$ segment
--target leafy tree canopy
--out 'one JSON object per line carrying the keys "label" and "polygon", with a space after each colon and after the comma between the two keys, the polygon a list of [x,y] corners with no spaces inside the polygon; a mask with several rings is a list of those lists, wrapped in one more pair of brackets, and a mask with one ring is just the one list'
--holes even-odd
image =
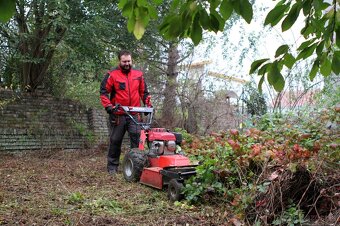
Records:
{"label": "leafy tree canopy", "polygon": [[[295,23],[300,14],[305,17],[305,25],[301,32],[306,41],[301,44],[297,49],[297,56],[293,56],[291,48],[287,45],[280,46],[276,51],[274,60],[266,59],[255,60],[251,66],[250,74],[257,72],[261,78],[259,84],[260,91],[266,75],[269,83],[278,91],[284,90],[285,80],[281,73],[284,67],[290,69],[297,61],[306,59],[310,57],[315,57],[309,76],[312,81],[319,71],[323,76],[329,76],[333,71],[336,75],[340,73],[340,53],[339,49],[340,37],[340,16],[337,12],[339,7],[339,1],[335,0],[330,1],[326,0],[281,0],[276,5],[266,16],[264,25],[276,26],[280,21],[282,32],[289,30]],[[250,0],[212,0],[198,1],[192,0],[186,1],[174,0],[168,13],[164,16],[161,24],[158,28],[163,37],[169,40],[179,38],[190,38],[196,46],[202,39],[203,30],[216,32],[224,30],[225,23],[230,17],[234,13],[240,16],[249,24],[253,17],[253,9]],[[142,37],[150,20],[157,18],[159,16],[156,9],[164,0],[157,0],[149,1],[143,0],[120,0],[119,7],[122,11],[123,15],[128,18],[128,30],[133,33],[138,40]]]}
{"label": "leafy tree canopy", "polygon": [[0,21],[3,22],[7,22],[13,15],[15,11],[15,0],[0,0]]}
{"label": "leafy tree canopy", "polygon": [[[148,49],[152,49],[153,56],[159,53],[154,30],[150,30],[144,35],[142,40],[136,40],[125,28],[126,22],[117,6],[118,1],[109,2],[105,0],[96,1],[64,0],[35,0],[27,1],[21,0],[13,1],[13,7],[10,1],[4,1],[0,0],[0,66],[0,79],[1,85],[11,88],[34,92],[38,87],[43,87],[56,94],[61,94],[68,81],[78,81],[77,77],[82,77],[81,81],[101,80],[101,75],[116,64],[116,57],[113,53],[121,49],[128,49],[135,50],[134,55],[136,62],[144,57],[144,53]],[[13,8],[13,16],[10,16]]]}
{"label": "leafy tree canopy", "polygon": [[[255,60],[251,66],[250,74],[257,72],[261,78],[259,84],[260,91],[266,75],[269,83],[278,91],[284,90],[285,80],[281,73],[284,68],[290,69],[297,61],[313,57],[313,64],[308,76],[312,81],[319,71],[324,76],[329,76],[332,72],[338,75],[340,72],[340,15],[338,11],[340,4],[338,0],[280,0],[276,5],[266,16],[264,25],[277,26],[281,21],[281,28],[282,32],[289,30],[295,23],[300,15],[303,15],[305,19],[305,25],[300,32],[306,40],[297,49],[298,55],[294,56],[291,48],[287,45],[280,46],[276,51],[274,60],[266,59]],[[207,0],[199,1],[191,0],[187,1],[177,0],[172,1],[170,9],[166,15],[159,15],[157,7],[163,3],[163,0],[120,0],[118,5],[121,10],[123,15],[128,19],[127,27],[129,32],[133,33],[138,40],[142,38],[150,21],[161,17],[162,23],[158,28],[159,32],[165,38],[169,40],[180,38],[190,38],[196,46],[202,39],[202,35],[203,31],[210,31],[217,32],[223,30],[226,22],[233,13],[239,15],[249,24],[253,17],[253,10],[251,1],[247,0]],[[0,0],[0,21],[7,21],[12,15],[14,11],[14,0]]]}

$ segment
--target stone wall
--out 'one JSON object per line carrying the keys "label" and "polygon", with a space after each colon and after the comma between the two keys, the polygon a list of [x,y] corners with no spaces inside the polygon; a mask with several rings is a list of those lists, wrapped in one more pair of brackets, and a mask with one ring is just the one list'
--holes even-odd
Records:
{"label": "stone wall", "polygon": [[31,94],[17,94],[8,90],[0,90],[0,151],[40,150],[41,149],[81,149],[107,142],[108,137],[107,116],[106,112],[103,110],[92,109],[70,100],[60,99],[54,97],[43,92],[38,92]]}

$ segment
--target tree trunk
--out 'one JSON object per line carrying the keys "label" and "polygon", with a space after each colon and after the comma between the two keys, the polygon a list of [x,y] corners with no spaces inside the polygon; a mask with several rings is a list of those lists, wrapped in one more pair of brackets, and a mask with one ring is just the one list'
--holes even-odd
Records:
{"label": "tree trunk", "polygon": [[168,52],[167,74],[167,78],[166,85],[164,92],[164,99],[163,106],[162,117],[161,121],[163,126],[170,129],[174,128],[176,124],[175,112],[176,106],[176,101],[177,77],[178,73],[177,70],[177,66],[179,58],[179,53],[177,48],[177,44],[175,44],[171,43]]}
{"label": "tree trunk", "polygon": [[197,113],[194,105],[192,105],[188,107],[188,117],[185,124],[185,129],[186,129],[188,133],[192,133],[195,134],[199,131],[198,130]]}

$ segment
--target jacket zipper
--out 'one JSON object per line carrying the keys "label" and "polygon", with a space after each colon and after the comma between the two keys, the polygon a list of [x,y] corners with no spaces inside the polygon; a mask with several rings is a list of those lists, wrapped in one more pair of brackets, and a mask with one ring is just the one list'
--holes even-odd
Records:
{"label": "jacket zipper", "polygon": [[131,106],[131,97],[130,88],[129,75],[128,77],[129,74],[126,75],[127,80],[128,90],[129,102],[129,106]]}

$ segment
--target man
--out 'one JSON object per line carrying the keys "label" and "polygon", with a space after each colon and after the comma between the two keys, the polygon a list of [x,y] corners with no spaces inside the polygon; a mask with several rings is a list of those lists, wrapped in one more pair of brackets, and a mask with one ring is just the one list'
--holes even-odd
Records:
{"label": "man", "polygon": [[[130,138],[130,144],[131,148],[137,148],[139,143],[140,127],[134,124],[132,120],[121,111],[116,111],[115,107],[118,103],[122,106],[126,106],[141,107],[141,101],[150,108],[151,104],[151,98],[144,80],[143,74],[141,71],[132,69],[132,57],[130,51],[123,50],[118,53],[118,57],[119,63],[118,67],[108,72],[105,76],[100,87],[100,94],[101,102],[109,115],[110,129],[110,140],[107,158],[107,169],[110,175],[116,174],[118,169],[122,142],[126,131],[128,131]],[[135,113],[134,117],[138,120],[139,115]]]}

